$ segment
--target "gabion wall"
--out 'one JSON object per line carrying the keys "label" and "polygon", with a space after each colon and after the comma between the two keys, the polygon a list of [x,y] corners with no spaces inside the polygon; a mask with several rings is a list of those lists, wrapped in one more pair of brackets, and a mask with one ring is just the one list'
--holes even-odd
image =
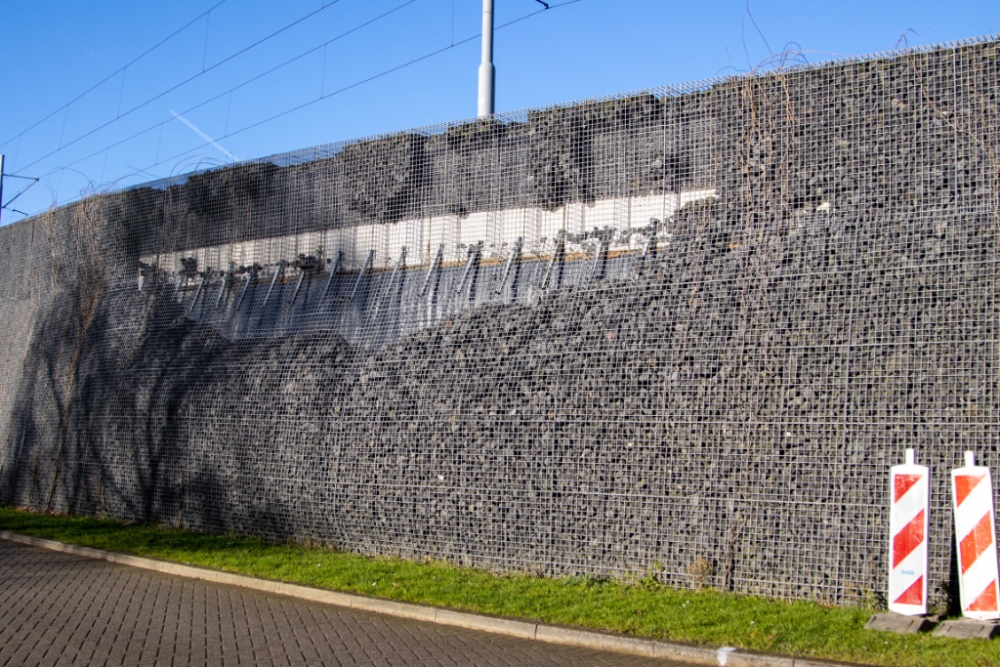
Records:
{"label": "gabion wall", "polygon": [[946,476],[969,448],[988,466],[998,466],[997,275],[999,42],[982,40],[701,83],[439,126],[283,155],[90,198],[0,229],[0,503],[323,542],[360,552],[441,558],[489,569],[620,576],[653,574],[672,586],[704,585],[771,596],[849,602],[878,598],[886,580],[887,472],[909,446],[932,469],[931,592],[939,607],[956,597]]}

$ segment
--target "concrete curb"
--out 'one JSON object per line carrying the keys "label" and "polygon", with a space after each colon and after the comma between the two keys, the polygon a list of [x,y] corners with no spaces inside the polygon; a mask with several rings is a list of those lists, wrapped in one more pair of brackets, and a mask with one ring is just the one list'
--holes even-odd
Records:
{"label": "concrete curb", "polygon": [[0,530],[0,539],[46,549],[191,579],[213,582],[315,602],[416,620],[569,646],[574,646],[704,665],[724,665],[728,667],[832,667],[845,664],[761,654],[726,648],[712,648],[637,638],[594,631],[501,618],[420,605],[373,598],[263,579],[194,566],[84,547]]}

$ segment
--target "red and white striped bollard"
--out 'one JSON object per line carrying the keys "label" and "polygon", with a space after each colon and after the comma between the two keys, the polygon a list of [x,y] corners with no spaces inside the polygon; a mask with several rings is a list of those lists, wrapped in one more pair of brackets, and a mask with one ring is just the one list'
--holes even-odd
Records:
{"label": "red and white striped bollard", "polygon": [[961,605],[964,616],[980,620],[1000,619],[1000,591],[998,587],[998,567],[992,478],[988,467],[976,466],[973,452],[965,452],[965,467],[952,470],[952,480]]}
{"label": "red and white striped bollard", "polygon": [[904,464],[891,467],[890,473],[890,496],[892,500],[890,514],[890,539],[888,601],[889,611],[910,616],[925,615],[927,611],[927,574],[928,552],[927,543],[929,499],[929,468],[914,464],[914,450],[907,448]]}

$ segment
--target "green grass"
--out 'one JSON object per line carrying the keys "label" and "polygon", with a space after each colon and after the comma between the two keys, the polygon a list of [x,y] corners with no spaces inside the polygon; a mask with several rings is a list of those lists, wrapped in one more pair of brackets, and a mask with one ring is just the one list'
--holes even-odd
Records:
{"label": "green grass", "polygon": [[766,652],[888,666],[983,666],[1000,664],[1000,642],[965,641],[867,631],[862,628],[870,612],[856,608],[831,607],[809,602],[784,602],[711,590],[682,591],[663,588],[651,577],[631,583],[576,577],[550,579],[524,574],[499,575],[437,562],[418,562],[386,557],[371,558],[332,550],[230,535],[213,535],[149,525],[132,525],[103,520],[38,514],[0,506],[0,529],[59,541],[341,591],[509,617],[533,619],[548,623],[579,626],[645,637],[713,645],[726,645]]}

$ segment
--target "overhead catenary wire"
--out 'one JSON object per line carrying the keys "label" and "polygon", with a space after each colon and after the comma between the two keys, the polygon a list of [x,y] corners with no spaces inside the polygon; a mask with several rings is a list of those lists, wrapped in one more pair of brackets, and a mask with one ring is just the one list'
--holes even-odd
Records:
{"label": "overhead catenary wire", "polygon": [[26,177],[9,174],[2,174],[9,178],[18,178],[31,181],[5,203],[4,202],[0,208],[6,208],[30,189],[34,185],[40,181],[40,178],[34,177]]}
{"label": "overhead catenary wire", "polygon": [[[482,33],[476,33],[447,46],[436,49],[405,62],[325,94],[321,93],[318,97],[275,114],[215,138],[215,142],[230,138],[308,107],[324,100],[346,92],[431,58],[480,38]],[[250,83],[322,48],[331,42],[344,36],[349,33],[343,33],[329,42],[320,45],[207,100],[180,112],[185,115],[211,102],[221,98]],[[148,132],[162,128],[170,119],[150,126],[126,138],[51,171],[45,175],[48,176],[99,155],[109,148],[113,148],[132,140]],[[159,158],[154,162],[118,178],[115,182],[125,180],[162,164],[173,161],[191,153],[210,146],[211,142],[205,142],[166,157]],[[536,16],[550,9],[555,9],[578,3],[581,0],[568,0],[535,11],[496,26],[495,30],[501,30]],[[354,31],[372,23],[416,1],[410,0],[386,13],[352,29]],[[72,200],[76,197],[69,197],[57,203],[61,204]]]}
{"label": "overhead catenary wire", "polygon": [[110,74],[100,81],[59,107],[49,114],[30,126],[26,128],[0,144],[0,146],[4,146],[38,126],[54,116],[102,85],[125,71],[129,67],[151,53],[223,4],[229,0],[220,0],[216,4],[181,27],[137,56],[120,68]]}
{"label": "overhead catenary wire", "polygon": [[[330,97],[340,94],[418,63],[479,38],[481,33],[459,41],[452,45],[435,50],[379,73],[358,81],[310,101],[288,109],[246,126],[219,138],[226,139],[250,130],[267,123],[310,106]],[[180,158],[189,153],[210,146],[208,142],[189,149],[151,165],[144,168],[149,169],[165,162]],[[531,13],[498,26],[494,29],[500,30],[544,12],[546,8]],[[569,0],[550,7],[553,9],[580,2],[580,0]],[[127,179],[135,173],[121,177]]]}
{"label": "overhead catenary wire", "polygon": [[[235,86],[181,111],[177,115],[187,115],[240,89],[293,63],[298,61],[363,28],[373,24],[416,2],[418,0],[405,0],[407,1],[382,14],[339,34],[326,42],[299,54],[245,80]],[[48,172],[46,176],[50,175],[66,167],[76,165],[100,154],[109,148],[117,147],[139,137],[148,132],[159,129],[174,119],[172,118],[154,124],[65,165]],[[228,133],[228,117],[226,133],[219,138],[223,139],[236,133]],[[162,161],[154,162],[153,166],[173,158],[168,158]],[[323,76],[325,79],[325,67]]]}
{"label": "overhead catenary wire", "polygon": [[[111,125],[186,85],[251,50],[332,6],[338,3],[342,0],[332,0],[330,3],[304,15],[264,37],[218,61],[207,67],[203,67],[201,71],[147,99],[122,113],[120,107],[116,117],[80,135],[66,143],[62,143],[54,150],[19,168],[27,169],[50,157],[59,153],[82,140]],[[122,73],[124,82],[124,71],[132,62],[119,70],[115,74]],[[15,135],[2,146],[21,135]],[[68,109],[68,104],[59,109]]]}
{"label": "overhead catenary wire", "polygon": [[[4,155],[0,153],[0,210],[7,208],[12,203],[25,193],[29,189],[34,185],[39,182],[40,178],[5,173],[4,169],[5,159]],[[26,185],[5,203],[3,203],[3,181],[4,177],[31,181]],[[8,209],[19,213],[16,209]]]}

